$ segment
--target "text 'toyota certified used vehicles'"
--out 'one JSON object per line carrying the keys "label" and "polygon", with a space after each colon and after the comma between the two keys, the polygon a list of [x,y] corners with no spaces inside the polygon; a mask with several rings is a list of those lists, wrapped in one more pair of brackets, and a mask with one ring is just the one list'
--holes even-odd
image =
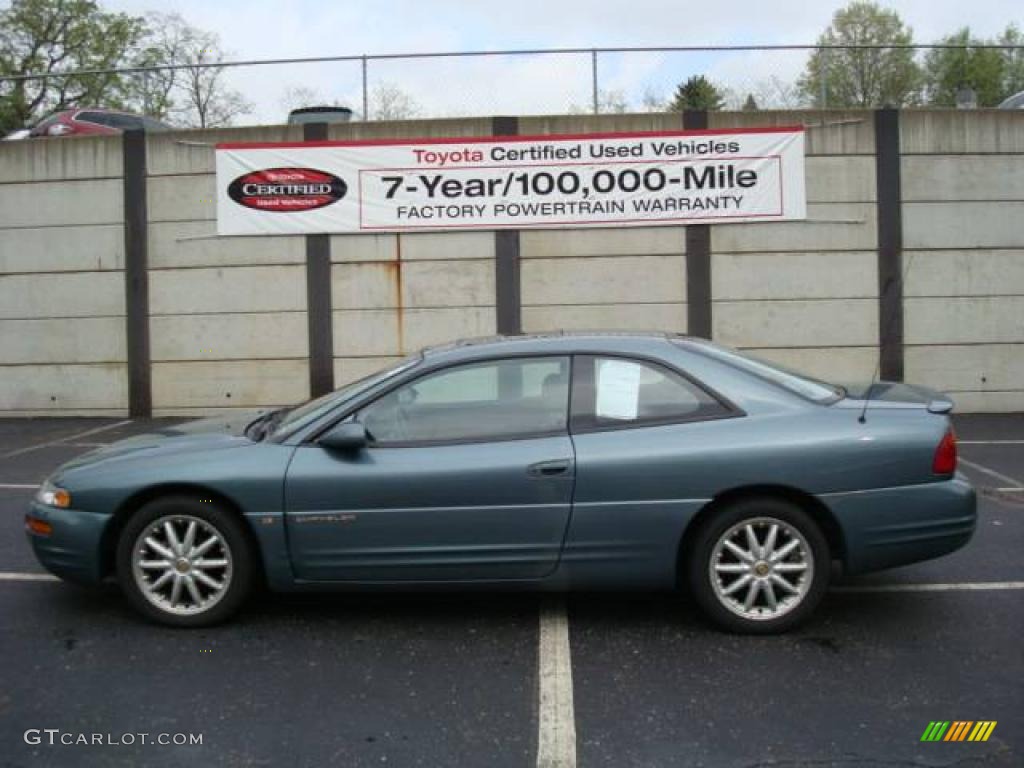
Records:
{"label": "text 'toyota certified used vehicles'", "polygon": [[115,575],[130,601],[147,617],[177,627],[209,625],[230,616],[257,580],[274,590],[456,588],[472,585],[547,590],[688,588],[710,618],[729,630],[760,633],[786,630],[811,614],[825,592],[834,563],[851,575],[932,558],[965,546],[976,527],[975,492],[956,470],[956,447],[948,416],[953,404],[937,392],[884,381],[856,391],[809,379],[708,342],[665,334],[565,334],[472,341],[426,350],[399,365],[297,407],[238,418],[203,420],[122,441],[93,451],[59,468],[41,487],[26,518],[28,534],[40,563],[64,579],[90,583]]}

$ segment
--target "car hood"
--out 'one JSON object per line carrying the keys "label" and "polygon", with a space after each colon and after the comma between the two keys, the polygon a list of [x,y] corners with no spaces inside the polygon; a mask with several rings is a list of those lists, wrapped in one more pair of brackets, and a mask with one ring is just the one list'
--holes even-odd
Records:
{"label": "car hood", "polygon": [[58,474],[71,470],[97,466],[105,463],[143,457],[150,458],[163,457],[184,452],[232,447],[253,443],[243,435],[246,427],[265,410],[243,411],[229,416],[203,419],[160,428],[151,432],[120,440],[82,455],[63,465]]}

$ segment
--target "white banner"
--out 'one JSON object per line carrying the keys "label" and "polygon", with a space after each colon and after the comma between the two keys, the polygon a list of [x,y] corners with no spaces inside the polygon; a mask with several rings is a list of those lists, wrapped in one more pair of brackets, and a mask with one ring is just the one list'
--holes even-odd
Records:
{"label": "white banner", "polygon": [[216,153],[218,234],[227,235],[386,232],[477,229],[675,225],[702,223],[794,220],[806,218],[803,128],[789,128],[442,139],[256,144],[219,144]]}

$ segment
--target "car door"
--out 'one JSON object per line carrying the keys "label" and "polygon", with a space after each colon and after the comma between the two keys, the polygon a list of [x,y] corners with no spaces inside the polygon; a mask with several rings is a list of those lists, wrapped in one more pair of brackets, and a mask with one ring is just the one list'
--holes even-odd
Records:
{"label": "car door", "polygon": [[610,355],[578,355],[575,362],[571,429],[576,453],[576,480],[572,521],[560,561],[566,570],[593,584],[610,585],[672,581],[680,535],[689,517],[709,501],[703,494],[706,477],[723,461],[720,420],[739,413],[699,384],[658,361]]}
{"label": "car door", "polygon": [[348,581],[437,581],[539,579],[555,570],[570,515],[576,461],[568,431],[570,357],[540,356],[469,362],[429,372],[382,395],[350,417],[366,426],[369,444],[359,451],[337,452],[312,443],[298,447],[286,477],[287,531],[294,571],[298,579]]}

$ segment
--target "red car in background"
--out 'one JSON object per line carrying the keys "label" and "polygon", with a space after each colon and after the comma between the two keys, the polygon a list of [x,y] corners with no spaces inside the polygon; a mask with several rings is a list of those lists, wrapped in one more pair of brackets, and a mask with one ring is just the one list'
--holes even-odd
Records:
{"label": "red car in background", "polygon": [[130,113],[101,109],[77,108],[58,112],[44,119],[29,131],[28,138],[74,135],[101,135],[118,134],[127,130],[140,129],[144,131],[163,131],[172,130],[169,126],[153,118]]}

